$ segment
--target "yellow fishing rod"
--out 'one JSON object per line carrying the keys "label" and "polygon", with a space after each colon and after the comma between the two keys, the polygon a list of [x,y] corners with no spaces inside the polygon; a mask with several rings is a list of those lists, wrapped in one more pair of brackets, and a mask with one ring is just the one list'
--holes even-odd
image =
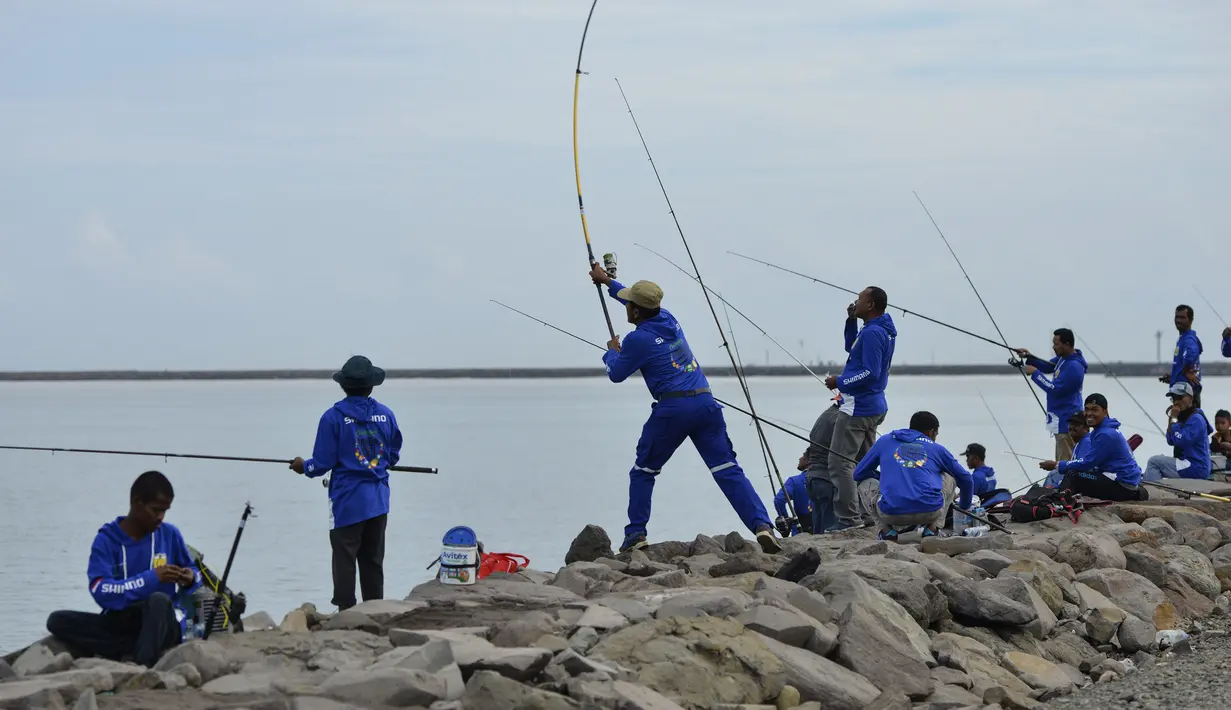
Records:
{"label": "yellow fishing rod", "polygon": [[[579,165],[578,138],[578,110],[580,79],[582,75],[581,63],[586,37],[597,2],[593,0],[583,31],[576,65],[573,108],[573,147],[578,204],[589,264],[593,267],[598,262],[595,258],[589,234],[582,195]],[[595,285],[610,336],[614,340],[615,334],[602,285],[596,283]],[[616,274],[616,262],[614,253],[604,254],[604,268],[613,279]]]}

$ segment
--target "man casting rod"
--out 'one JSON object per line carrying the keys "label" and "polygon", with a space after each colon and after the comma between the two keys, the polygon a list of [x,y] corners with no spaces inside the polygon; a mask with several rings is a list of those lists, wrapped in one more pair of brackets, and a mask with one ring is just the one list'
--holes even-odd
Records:
{"label": "man casting rod", "polygon": [[[626,96],[617,78],[615,80],[663,195],[676,228],[685,248],[698,284],[702,287],[704,296],[722,340],[722,345],[726,350],[744,394],[760,435],[764,439],[760,419],[755,414],[755,408],[745,380],[739,368],[735,357],[710,297],[710,291],[705,285],[690,248],[661,178]],[[766,439],[766,450],[780,489],[785,485]]]}
{"label": "man casting rod", "polygon": [[[902,307],[892,304],[887,304],[887,308],[901,311],[905,315],[914,316],[998,347],[1003,348],[1015,353],[1014,349],[1002,343],[992,339],[950,324]],[[815,277],[768,262],[732,251],[726,253],[795,275],[849,294],[858,296],[859,292],[849,289]]]}
{"label": "man casting rod", "polygon": [[[926,214],[949,251],[957,263],[960,269],[995,328],[1004,346],[1009,347],[1008,342],[981,295],[976,287],[941,229],[926,206],[916,192],[912,191],[914,195]],[[1022,369],[1018,368],[1019,372],[1039,407],[1046,417],[1048,413],[1029,377]]]}
{"label": "man casting rod", "polygon": [[[764,423],[776,429],[800,440],[818,447],[827,453],[831,452],[828,446],[813,441],[808,437],[801,435],[738,406],[718,398],[713,397],[718,403],[742,413],[756,421]],[[606,349],[599,345],[529,314],[498,301],[489,299],[494,303],[592,347],[605,351]],[[978,516],[954,506],[954,509],[967,515],[998,530],[1011,534],[1010,530],[995,522]],[[857,463],[854,459],[844,456],[836,451],[832,453],[853,463]]]}
{"label": "man casting rod", "polygon": [[[207,455],[130,451],[24,446],[10,446],[0,445],[0,450],[45,451],[55,453],[81,453],[115,455],[142,456],[160,457],[165,459],[174,458],[249,462],[290,464],[293,459],[285,459]],[[439,469],[432,467],[400,466],[389,466],[387,470],[394,471],[433,474],[437,474]]]}

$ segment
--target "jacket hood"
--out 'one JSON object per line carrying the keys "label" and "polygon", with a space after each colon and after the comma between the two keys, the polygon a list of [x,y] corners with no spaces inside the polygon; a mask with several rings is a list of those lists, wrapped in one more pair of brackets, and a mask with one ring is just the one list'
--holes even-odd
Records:
{"label": "jacket hood", "polygon": [[925,435],[912,429],[899,429],[890,433],[896,441],[903,442],[912,442],[921,439],[928,441],[931,441]]}
{"label": "jacket hood", "polygon": [[333,405],[340,413],[357,421],[367,422],[374,413],[377,407],[376,401],[370,397],[347,397]]}
{"label": "jacket hood", "polygon": [[1199,354],[1203,353],[1203,346],[1199,337],[1194,329],[1187,330],[1180,336],[1180,340],[1191,339],[1196,343]]}
{"label": "jacket hood", "polygon": [[[99,528],[98,532],[119,545],[130,545],[137,542],[125,532],[120,526],[120,522],[126,516],[120,516],[114,520],[105,524]],[[156,534],[159,529],[155,529]]]}
{"label": "jacket hood", "polygon": [[1121,426],[1120,422],[1116,419],[1111,417],[1107,417],[1096,429],[1109,428],[1118,430]]}
{"label": "jacket hood", "polygon": [[888,312],[887,312],[865,323],[865,327],[876,325],[886,330],[890,336],[896,338],[897,334],[896,327]]}
{"label": "jacket hood", "polygon": [[1077,348],[1072,355],[1062,358],[1063,360],[1071,362],[1079,363],[1084,371],[1088,371],[1088,364],[1081,350]]}

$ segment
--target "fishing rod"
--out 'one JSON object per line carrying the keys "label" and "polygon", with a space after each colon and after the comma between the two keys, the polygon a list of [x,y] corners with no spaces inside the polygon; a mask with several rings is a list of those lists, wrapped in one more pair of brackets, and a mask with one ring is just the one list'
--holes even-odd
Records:
{"label": "fishing rod", "polygon": [[[591,268],[597,264],[591,242],[584,207],[580,177],[578,143],[578,108],[580,79],[582,75],[581,64],[585,41],[593,14],[598,0],[593,0],[582,34],[576,66],[573,107],[573,147],[578,203],[588,259]],[[615,332],[602,285],[595,283],[596,290],[608,329],[611,338],[615,339]],[[615,273],[615,258],[613,254],[604,254],[604,267],[613,278]]]}
{"label": "fishing rod", "polygon": [[1198,287],[1194,284],[1193,288],[1199,296],[1206,304],[1220,321],[1227,327],[1228,325],[1227,321],[1223,318],[1208,299],[1204,295]]}
{"label": "fishing rod", "polygon": [[[1014,348],[992,339],[908,309],[892,304],[887,304],[886,308],[901,311],[904,316],[913,316],[971,337],[989,344],[1015,352]],[[732,251],[728,251],[729,254],[807,279],[819,284],[853,295],[858,296],[859,292],[844,287],[821,279],[762,260]]]}
{"label": "fishing rod", "polygon": [[[830,449],[828,445],[816,442],[807,437],[792,431],[763,417],[724,400],[714,395],[715,401],[724,406],[735,410],[751,418],[757,422],[762,422],[767,425],[818,448],[825,453],[835,455],[852,463],[859,463],[856,459]],[[493,300],[497,304],[597,349],[605,351],[604,347],[524,312]],[[967,515],[998,530],[1011,534],[1011,531],[994,521],[975,515],[969,511],[960,509],[955,504],[954,509]]]}
{"label": "fishing rod", "polygon": [[[755,412],[755,408],[745,379],[739,370],[737,362],[710,297],[710,290],[705,285],[695,260],[659,173],[629,102],[617,78],[616,82],[624,102],[668,207],[671,216],[684,246],[697,281],[702,288],[706,301],[722,340],[722,346],[726,349],[732,365],[736,372],[747,403],[758,429],[761,430],[761,423]],[[772,452],[767,445],[767,453],[780,489],[785,485]]]}
{"label": "fishing rod", "polygon": [[1129,397],[1155,428],[1165,439],[1166,433],[1157,423],[1146,409],[1129,390],[1120,379],[1116,373],[1100,358],[1079,335],[1075,338],[1082,346],[1084,350],[1088,351]]}
{"label": "fishing rod", "polygon": [[[825,381],[798,358],[749,317],[728,301],[721,294],[708,287],[704,287],[719,299],[724,305],[724,309],[728,306],[759,331],[806,371],[810,375],[824,386]],[[634,245],[646,250],[662,259],[696,282],[698,277],[686,270],[667,257],[652,249],[635,242]],[[830,390],[832,394],[835,390]]]}
{"label": "fishing rod", "polygon": [[1034,485],[1034,482],[1022,463],[1020,458],[1018,458],[1012,444],[987,401],[979,389],[977,391],[979,396],[1005,442],[1014,456],[1014,459],[1019,466],[1023,475],[1030,485]]}
{"label": "fishing rod", "polygon": [[[958,265],[963,275],[966,279],[999,335],[1004,347],[1012,349],[987,305],[976,287],[941,229],[926,206],[916,192],[912,192],[927,215],[942,240]],[[1039,407],[1046,417],[1048,413],[1045,406],[1039,397],[1035,387],[1030,378],[1022,369],[1018,368],[1019,372]]]}
{"label": "fishing rod", "polygon": [[[772,469],[769,460],[769,447],[762,430],[758,426],[758,438],[770,485],[776,497],[778,490],[773,479]],[[724,312],[731,338],[737,362],[742,375],[743,373],[743,365],[734,328],[730,316],[726,301],[719,295],[720,300],[723,300]],[[793,501],[786,500],[792,518],[796,518]],[[784,495],[784,499],[791,497]]]}
{"label": "fishing rod", "polygon": [[223,605],[227,603],[225,595],[226,584],[237,550],[240,540],[248,519],[254,510],[250,503],[246,503],[222,576],[219,580],[216,592],[215,602],[212,608],[208,621],[203,630],[202,640],[207,640],[212,632],[217,616]]}
{"label": "fishing rod", "polygon": [[[44,451],[53,453],[77,453],[158,457],[166,459],[173,458],[247,462],[291,464],[293,459],[262,458],[213,455],[166,453],[135,451],[107,450],[71,448],[20,446],[12,446],[0,445],[0,450]],[[400,466],[389,466],[386,470],[393,471],[432,474],[437,474],[439,469],[432,467]]]}
{"label": "fishing rod", "polygon": [[[1196,496],[1221,502],[1227,503],[1231,503],[1231,498],[1206,493],[1191,491],[1185,489],[1157,482],[1141,480],[1141,484],[1152,486],[1175,493],[1185,498],[1190,498]],[[1014,454],[1020,457],[1040,461],[1048,460],[1040,457],[1024,454]]]}

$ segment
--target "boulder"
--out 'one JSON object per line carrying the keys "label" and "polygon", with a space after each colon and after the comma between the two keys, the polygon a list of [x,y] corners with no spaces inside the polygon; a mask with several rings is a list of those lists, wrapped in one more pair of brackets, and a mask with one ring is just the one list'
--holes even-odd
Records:
{"label": "boulder", "polygon": [[90,689],[98,693],[111,691],[115,688],[111,675],[100,669],[66,670],[65,671],[32,677],[25,677],[0,683],[0,708],[51,708],[62,707],[51,698],[56,698],[63,703],[73,703],[84,693]]}
{"label": "boulder", "polygon": [[906,610],[886,594],[875,588],[861,577],[851,572],[847,572],[835,577],[823,590],[823,596],[836,614],[842,614],[848,606],[858,603],[866,607],[883,622],[894,627],[898,633],[909,640],[912,646],[921,654],[930,654],[931,645],[928,636]]}
{"label": "boulder", "polygon": [[1112,537],[1104,533],[1083,531],[1068,532],[1060,541],[1056,560],[1068,564],[1078,573],[1091,569],[1113,568],[1124,569],[1126,564],[1125,556],[1118,542]]}
{"label": "boulder", "polygon": [[483,670],[490,670],[512,679],[524,682],[530,681],[542,671],[554,656],[546,649],[530,647],[526,648],[504,648],[498,647],[476,638],[475,642],[451,643],[451,649],[454,657],[465,678],[469,678],[473,673]]}
{"label": "boulder", "polygon": [[709,707],[718,703],[760,703],[777,697],[785,682],[786,674],[782,662],[766,648],[763,638],[734,622],[713,617],[691,618],[672,616],[630,626],[602,640],[590,653],[590,657],[601,662],[622,666],[637,674],[637,683],[649,687],[686,707]]}
{"label": "boulder", "polygon": [[679,567],[692,576],[701,577],[709,577],[711,569],[723,564],[729,556],[724,553],[722,555],[710,553],[685,558],[679,563]]}
{"label": "boulder", "polygon": [[285,615],[282,621],[278,626],[279,630],[287,632],[306,633],[310,631],[308,616],[304,610],[300,609],[295,609]]}
{"label": "boulder", "polygon": [[195,667],[199,673],[203,684],[216,678],[231,673],[231,662],[224,647],[215,640],[193,640],[168,650],[154,666],[154,670],[169,671],[182,664],[187,663]]}
{"label": "boulder", "polygon": [[1186,532],[1183,536],[1183,544],[1196,550],[1208,556],[1223,545],[1223,537],[1218,527],[1204,527]]}
{"label": "boulder", "polygon": [[710,577],[727,577],[754,572],[760,572],[771,575],[775,573],[784,563],[784,559],[768,555],[759,552],[749,552],[732,555],[728,560],[709,568],[708,573]]}
{"label": "boulder", "polygon": [[843,665],[868,679],[880,690],[897,690],[915,699],[922,699],[932,692],[934,684],[927,669],[934,661],[930,653],[922,653],[891,625],[884,622],[861,603],[847,605],[838,622],[840,628],[838,658]]}
{"label": "boulder", "polygon": [[556,629],[554,617],[545,611],[536,610],[527,612],[497,627],[496,632],[490,639],[493,645],[506,648],[520,648],[529,646],[541,636],[553,633]]}
{"label": "boulder", "polygon": [[[574,679],[567,684],[569,697],[579,701],[584,708],[611,710],[683,710],[682,706],[651,689],[623,681],[601,681]],[[713,707],[749,707],[737,705],[733,706],[724,704]]]}
{"label": "boulder", "polygon": [[785,668],[786,683],[798,690],[803,701],[808,702],[817,701],[827,710],[863,710],[881,694],[869,680],[858,674],[811,652],[786,645],[768,638],[762,637],[763,644],[778,658]]}
{"label": "boulder", "polygon": [[42,643],[37,643],[30,646],[16,658],[12,665],[12,669],[19,676],[34,676],[61,672],[69,669],[73,664],[72,654],[65,652],[56,653]]}
{"label": "boulder", "polygon": [[1009,652],[1004,655],[1003,665],[1020,679],[1032,688],[1054,694],[1068,694],[1075,690],[1072,680],[1059,666],[1037,656],[1018,652]]}
{"label": "boulder", "polygon": [[877,540],[857,540],[848,543],[844,543],[837,555],[837,559],[844,559],[856,556],[867,555],[885,556],[892,549],[887,541]]}
{"label": "boulder", "polygon": [[586,627],[582,627],[575,631],[569,640],[570,647],[580,653],[587,654],[599,641],[601,637],[596,630]]}
{"label": "boulder", "polygon": [[640,551],[651,561],[662,563],[673,563],[682,558],[687,557],[690,553],[690,543],[675,541],[664,541],[648,545]]}
{"label": "boulder", "polygon": [[1220,582],[1224,591],[1231,590],[1231,546],[1224,546],[1213,552],[1210,556],[1211,560],[1216,576]]}
{"label": "boulder", "polygon": [[575,710],[580,707],[576,701],[562,695],[530,687],[506,678],[497,673],[486,671],[479,671],[474,674],[467,683],[462,698],[462,706],[467,710]]}
{"label": "boulder", "polygon": [[933,694],[926,699],[926,707],[930,710],[954,710],[967,707],[982,707],[982,697],[975,696],[966,689],[952,685],[939,685]]}
{"label": "boulder", "polygon": [[724,543],[706,535],[699,534],[689,546],[688,557],[695,557],[712,554],[718,556],[726,555]]}
{"label": "boulder", "polygon": [[971,678],[964,672],[951,668],[943,666],[938,666],[930,669],[930,674],[938,687],[944,685],[954,685],[969,690],[972,686]]}
{"label": "boulder", "polygon": [[577,561],[569,564],[559,570],[549,584],[569,591],[580,597],[589,596],[601,583],[606,582],[612,585],[624,579],[626,575],[605,564],[595,562]]}
{"label": "boulder", "polygon": [[1057,663],[1078,667],[1084,662],[1099,661],[1106,657],[1100,653],[1081,636],[1075,633],[1061,632],[1043,642],[1046,657]]}
{"label": "boulder", "polygon": [[615,665],[604,664],[581,655],[571,650],[566,650],[555,657],[548,666],[546,673],[550,676],[558,675],[556,668],[568,677],[590,676],[597,674],[611,680],[625,679],[631,676],[630,672]]}
{"label": "boulder", "polygon": [[662,572],[643,578],[625,576],[611,588],[615,592],[625,592],[648,591],[658,588],[682,588],[687,586],[689,582],[687,575],[683,570],[676,569],[666,572]]}
{"label": "boulder", "polygon": [[1184,545],[1164,545],[1159,549],[1166,556],[1168,568],[1174,571],[1199,593],[1210,599],[1214,599],[1221,591],[1221,584],[1218,579],[1212,563],[1208,557],[1200,552]]}
{"label": "boulder", "polygon": [[1045,601],[1025,579],[1014,576],[1005,576],[983,582],[979,584],[1034,610],[1036,616],[1035,620],[1028,623],[1025,628],[1037,639],[1048,638],[1059,621]]}
{"label": "boulder", "polygon": [[922,540],[920,548],[923,553],[928,554],[938,553],[952,556],[984,550],[993,550],[1010,549],[1015,546],[1015,539],[1007,535],[989,535],[980,537],[973,537],[957,536],[944,538],[940,537],[931,537]]}
{"label": "boulder", "polygon": [[626,597],[608,596],[596,599],[595,603],[618,612],[632,623],[637,623],[653,618],[653,609],[640,601]]}
{"label": "boulder", "polygon": [[958,577],[963,577],[978,581],[988,577],[988,573],[982,568],[956,558],[941,554],[924,554],[915,548],[902,546],[890,552],[886,557],[890,559],[914,562],[922,565],[927,569],[933,580],[937,582]]}
{"label": "boulder", "polygon": [[1156,545],[1167,544],[1179,544],[1183,542],[1183,536],[1174,529],[1166,520],[1156,517],[1143,519],[1140,524],[1143,529],[1153,534],[1156,540]]}
{"label": "boulder", "polygon": [[565,565],[580,561],[592,562],[600,558],[609,558],[614,557],[611,540],[607,533],[602,527],[590,524],[585,526],[581,532],[574,538],[565,557]]}
{"label": "boulder", "polygon": [[[476,581],[474,585],[445,585],[434,579],[420,584],[413,588],[407,598],[411,601],[422,601],[435,602],[431,607],[412,612],[405,618],[420,625],[426,619],[430,619],[437,606],[450,602],[468,602],[472,617],[476,616],[474,604],[485,606],[499,605],[504,610],[512,609],[522,611],[552,607],[582,600],[581,596],[571,591],[551,585],[538,584],[520,579],[512,575],[494,574]],[[411,628],[423,628],[419,625]]]}
{"label": "boulder", "polygon": [[1038,618],[1037,610],[1003,595],[993,587],[987,586],[989,581],[977,583],[969,580],[954,580],[941,583],[941,587],[948,600],[950,610],[956,617],[977,623],[1023,626],[1035,622]]}
{"label": "boulder", "polygon": [[322,625],[322,629],[335,631],[348,630],[357,630],[377,634],[381,632],[380,624],[361,612],[350,609],[338,612]]}
{"label": "boulder", "polygon": [[978,697],[986,697],[987,692],[991,689],[1002,689],[1028,697],[1032,691],[1031,687],[1021,680],[1017,676],[994,661],[977,654],[970,654],[967,658],[968,663],[967,674],[972,678],[972,685],[971,692]]}
{"label": "boulder", "polygon": [[[407,601],[392,599],[382,599],[362,602],[346,611],[360,613],[380,626],[396,621],[400,617],[428,606],[422,602]],[[250,630],[245,621],[245,631]]]}
{"label": "boulder", "polygon": [[732,531],[723,538],[724,551],[731,554],[737,554],[745,552],[756,552],[760,551],[760,547],[754,542],[743,538],[741,533],[736,531]]}
{"label": "boulder", "polygon": [[1151,650],[1154,644],[1157,629],[1155,623],[1142,620],[1132,614],[1128,614],[1118,630],[1117,637],[1121,650],[1126,653],[1134,653],[1142,650],[1147,651]]}
{"label": "boulder", "polygon": [[[1002,570],[998,577],[1014,577],[1022,579],[1033,588],[1053,614],[1061,615],[1066,600],[1065,587],[1070,586],[1068,581],[1052,570],[1049,565],[1033,560],[1024,560],[1015,562]],[[1077,597],[1074,589],[1072,596]]]}
{"label": "boulder", "polygon": [[1144,577],[1128,570],[1111,569],[1088,570],[1078,576],[1078,581],[1095,590],[1107,598],[1117,600],[1120,607],[1140,620],[1148,621],[1158,629],[1173,628],[1176,623],[1176,611],[1174,606],[1154,583]]}
{"label": "boulder", "polygon": [[958,556],[957,559],[982,569],[991,577],[995,577],[1004,569],[1013,564],[1013,560],[993,550],[980,550],[975,552]]}
{"label": "boulder", "polygon": [[1120,625],[1126,617],[1126,613],[1103,595],[1079,581],[1076,585],[1084,605],[1087,610],[1086,615],[1087,637],[1096,643],[1106,644],[1116,637]]}
{"label": "boulder", "polygon": [[812,639],[818,628],[824,630],[823,625],[814,619],[792,609],[787,609],[766,605],[759,605],[751,608],[735,619],[751,630],[789,645],[802,648]]}
{"label": "boulder", "polygon": [[[1120,523],[1101,528],[1101,531],[1114,538],[1121,547],[1136,543],[1141,543],[1156,548],[1160,543],[1158,536],[1155,532],[1148,530],[1138,523]],[[1173,535],[1174,531],[1164,521],[1160,521]]]}
{"label": "boulder", "polygon": [[872,556],[865,556],[836,561],[823,565],[813,574],[800,581],[800,585],[820,592],[841,574],[851,572],[861,577],[874,587],[886,594],[905,609],[920,625],[929,626],[946,615],[947,604],[938,586],[931,581],[931,576],[926,567],[917,563]]}
{"label": "boulder", "polygon": [[411,670],[421,670],[432,674],[445,683],[445,699],[454,700],[460,697],[463,690],[463,678],[452,654],[452,647],[448,642],[441,639],[434,639],[421,646],[396,648],[378,657],[371,668],[375,669],[387,667],[393,667]]}
{"label": "boulder", "polygon": [[723,588],[701,588],[684,590],[665,598],[657,608],[655,615],[659,619],[675,616],[695,617],[704,614],[710,616],[723,618],[736,616],[744,612],[751,604],[751,597],[739,591]]}
{"label": "boulder", "polygon": [[595,604],[586,609],[576,625],[593,628],[601,632],[609,632],[618,630],[629,625],[629,619],[615,609],[599,604]]}

